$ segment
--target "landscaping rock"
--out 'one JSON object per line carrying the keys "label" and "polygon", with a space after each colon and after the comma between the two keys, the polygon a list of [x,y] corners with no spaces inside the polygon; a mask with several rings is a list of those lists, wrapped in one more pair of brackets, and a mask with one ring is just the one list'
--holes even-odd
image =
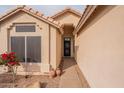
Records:
{"label": "landscaping rock", "polygon": [[34,82],[34,83],[27,85],[26,88],[41,88],[41,82]]}

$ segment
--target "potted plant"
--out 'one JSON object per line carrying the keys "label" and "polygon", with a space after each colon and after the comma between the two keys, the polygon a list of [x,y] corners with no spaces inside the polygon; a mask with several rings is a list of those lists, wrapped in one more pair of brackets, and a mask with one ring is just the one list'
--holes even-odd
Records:
{"label": "potted plant", "polygon": [[9,68],[12,73],[13,77],[13,88],[15,83],[15,78],[17,70],[17,68],[20,64],[18,59],[15,53],[16,52],[10,52],[8,53],[4,53],[0,55],[0,65],[3,65],[8,67],[8,70]]}
{"label": "potted plant", "polygon": [[51,69],[49,74],[50,78],[54,78],[56,74],[55,70],[52,68]]}
{"label": "potted plant", "polygon": [[56,75],[59,76],[60,76],[62,72],[60,68],[57,68],[56,71]]}

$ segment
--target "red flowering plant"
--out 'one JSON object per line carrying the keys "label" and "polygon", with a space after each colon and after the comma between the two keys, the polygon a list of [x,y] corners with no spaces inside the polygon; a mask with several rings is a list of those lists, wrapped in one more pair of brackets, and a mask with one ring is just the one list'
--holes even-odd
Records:
{"label": "red flowering plant", "polygon": [[19,65],[19,61],[15,53],[16,52],[12,52],[8,53],[4,53],[0,55],[0,65],[10,66],[8,67],[12,66],[16,66],[14,65],[18,66]]}
{"label": "red flowering plant", "polygon": [[9,67],[7,68],[10,69],[12,71],[13,75],[13,86],[14,88],[15,77],[17,68],[20,64],[18,58],[19,57],[17,57],[15,52],[10,52],[8,53],[4,53],[0,55],[0,65],[4,65]]}

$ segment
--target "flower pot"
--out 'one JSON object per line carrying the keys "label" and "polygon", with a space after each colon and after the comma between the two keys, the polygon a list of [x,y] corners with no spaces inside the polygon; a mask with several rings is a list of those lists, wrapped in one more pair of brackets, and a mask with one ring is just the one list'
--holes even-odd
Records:
{"label": "flower pot", "polygon": [[51,69],[50,72],[49,76],[50,74],[50,78],[54,78],[56,74],[55,70],[53,69]]}
{"label": "flower pot", "polygon": [[60,76],[62,71],[61,70],[60,68],[57,68],[56,71],[57,76]]}

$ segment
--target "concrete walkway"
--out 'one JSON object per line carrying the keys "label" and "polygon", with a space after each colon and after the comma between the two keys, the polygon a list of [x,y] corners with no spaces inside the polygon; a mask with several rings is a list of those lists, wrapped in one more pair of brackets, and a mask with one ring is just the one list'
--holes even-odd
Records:
{"label": "concrete walkway", "polygon": [[60,78],[60,82],[59,87],[62,88],[76,88],[89,87],[84,77],[82,79],[82,75],[80,74],[82,74],[79,70],[78,66],[73,58],[64,58],[63,63],[63,73]]}

